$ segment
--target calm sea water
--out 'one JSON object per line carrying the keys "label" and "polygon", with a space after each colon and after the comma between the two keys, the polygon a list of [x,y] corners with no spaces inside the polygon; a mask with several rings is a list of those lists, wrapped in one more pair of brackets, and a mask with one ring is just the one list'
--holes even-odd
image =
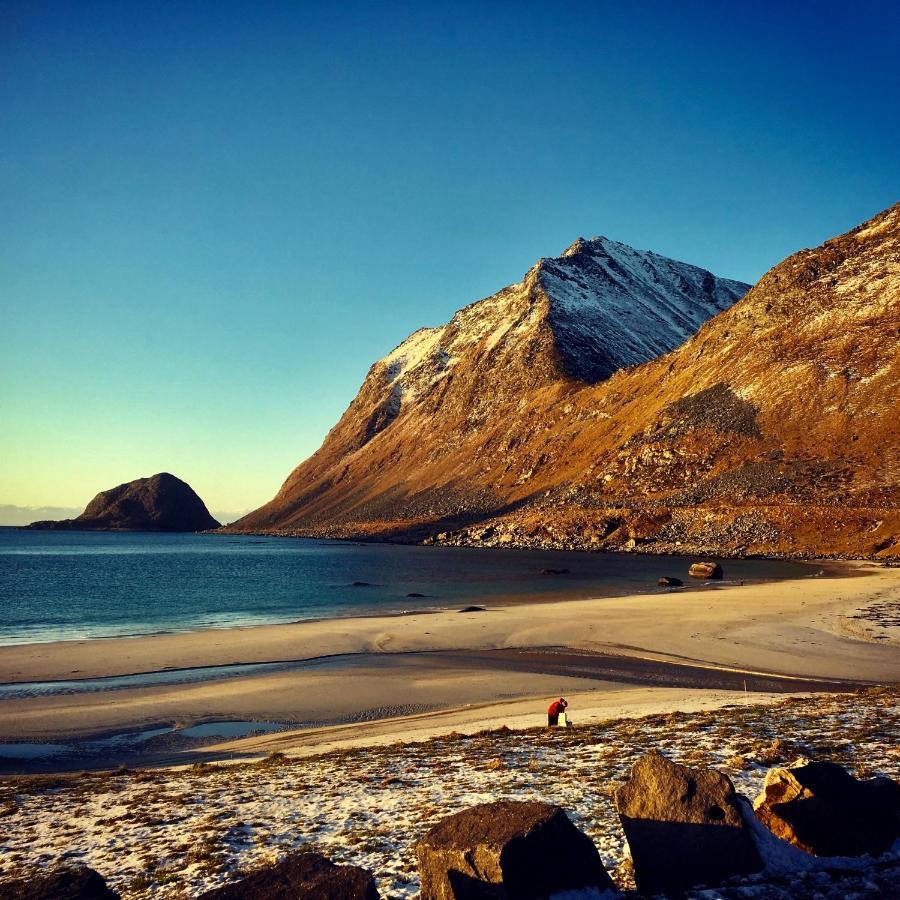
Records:
{"label": "calm sea water", "polygon": [[[688,559],[672,557],[424,547],[336,542],[286,538],[254,538],[224,535],[47,532],[0,528],[0,644],[165,632],[329,617],[456,607],[520,595],[538,595],[564,591],[580,598],[653,591],[660,575],[674,575],[687,580]],[[785,561],[723,560],[726,581],[804,577],[817,571],[813,566]],[[541,574],[545,568],[568,568],[571,573],[560,577]]]}

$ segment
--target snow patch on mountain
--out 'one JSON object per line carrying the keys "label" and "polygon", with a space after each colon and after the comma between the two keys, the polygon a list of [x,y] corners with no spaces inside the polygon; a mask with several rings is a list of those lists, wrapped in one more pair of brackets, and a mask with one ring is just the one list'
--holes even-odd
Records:
{"label": "snow patch on mountain", "polygon": [[600,237],[589,240],[579,239],[558,258],[541,262],[538,278],[550,301],[550,318],[568,374],[589,382],[602,380],[620,368],[645,362],[677,347],[710,318],[730,306],[750,289],[748,284],[717,277],[704,269]]}
{"label": "snow patch on mountain", "polygon": [[405,405],[429,391],[457,361],[475,352],[485,359],[502,344],[519,340],[546,321],[552,331],[563,373],[590,383],[606,378],[619,368],[648,361],[678,346],[709,318],[732,304],[748,290],[750,285],[719,278],[698,267],[599,237],[588,240],[580,238],[558,258],[540,260],[519,282],[458,311],[446,325],[416,331],[375,366],[375,370],[392,388],[392,413],[400,397]]}

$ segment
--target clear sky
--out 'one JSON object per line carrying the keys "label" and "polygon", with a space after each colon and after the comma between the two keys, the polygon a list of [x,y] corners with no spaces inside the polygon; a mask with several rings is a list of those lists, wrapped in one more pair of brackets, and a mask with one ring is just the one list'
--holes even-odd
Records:
{"label": "clear sky", "polygon": [[518,279],[541,256],[556,255],[577,237],[601,234],[752,282],[792,251],[838,234],[900,199],[900,6],[897,2],[431,3],[38,3],[5,0],[0,15],[0,504],[82,506],[100,489],[166,469],[186,479],[214,509],[248,509],[270,498],[292,467],[315,448],[351,399],[370,364],[419,326],[442,323],[459,307]]}

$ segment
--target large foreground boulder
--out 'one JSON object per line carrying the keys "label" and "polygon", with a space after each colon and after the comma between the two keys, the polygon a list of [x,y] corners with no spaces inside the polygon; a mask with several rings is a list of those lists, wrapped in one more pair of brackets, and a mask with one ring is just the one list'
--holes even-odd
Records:
{"label": "large foreground boulder", "polygon": [[694,885],[715,885],[732,876],[758,871],[762,864],[750,833],[742,818],[737,794],[729,778],[716,770],[678,765],[655,750],[644,755],[634,764],[629,780],[616,790],[615,801],[631,853],[637,887],[643,893],[662,893],[682,890]]}
{"label": "large foreground boulder", "polygon": [[101,875],[91,868],[84,866],[62,868],[39,874],[0,881],[0,900],[118,900],[119,895],[110,889]]}
{"label": "large foreground boulder", "polygon": [[718,563],[712,562],[698,562],[693,564],[689,568],[689,574],[692,578],[707,580],[719,580],[723,578],[723,572],[722,568]]}
{"label": "large foreground boulder", "polygon": [[557,892],[583,889],[616,890],[591,839],[576,828],[559,806],[538,802],[500,801],[472,807],[441,820],[420,839],[416,848],[421,879],[421,900],[542,900]]}
{"label": "large foreground boulder", "polygon": [[858,780],[838,764],[826,761],[802,761],[790,767],[769,769],[761,794],[754,801],[755,814],[776,836],[809,853],[819,856],[852,856],[866,853],[878,855],[886,851],[900,835],[900,784],[887,778],[877,778],[865,781]]}
{"label": "large foreground boulder", "polygon": [[276,864],[252,873],[239,881],[205,892],[197,900],[378,900],[379,896],[371,873],[367,870],[353,866],[337,866],[320,854],[312,852],[292,853]]}

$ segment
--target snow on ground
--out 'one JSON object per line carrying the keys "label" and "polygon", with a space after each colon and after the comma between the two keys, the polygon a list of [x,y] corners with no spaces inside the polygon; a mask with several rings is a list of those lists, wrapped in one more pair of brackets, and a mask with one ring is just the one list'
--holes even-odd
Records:
{"label": "snow on ground", "polygon": [[[0,812],[4,823],[0,843],[0,873],[7,874],[64,857],[96,868],[125,898],[187,898],[300,847],[314,847],[338,862],[365,865],[377,874],[382,898],[415,898],[419,894],[413,845],[420,834],[442,817],[469,805],[502,798],[547,800],[560,804],[595,841],[607,868],[613,872],[625,858],[625,843],[610,794],[642,752],[658,747],[681,763],[716,766],[729,774],[740,792],[751,798],[759,792],[768,766],[803,755],[834,759],[860,775],[900,775],[900,690],[875,688],[858,695],[822,695],[770,705],[731,707],[703,713],[673,713],[559,729],[497,730],[471,736],[451,735],[420,743],[350,750],[302,760],[276,756],[255,764],[82,775],[69,780],[55,777],[7,779],[0,783]],[[879,869],[875,862],[864,871],[823,872],[819,864],[806,873],[755,876],[725,891],[695,892],[697,897],[877,896],[889,877],[900,888],[900,852]]]}

